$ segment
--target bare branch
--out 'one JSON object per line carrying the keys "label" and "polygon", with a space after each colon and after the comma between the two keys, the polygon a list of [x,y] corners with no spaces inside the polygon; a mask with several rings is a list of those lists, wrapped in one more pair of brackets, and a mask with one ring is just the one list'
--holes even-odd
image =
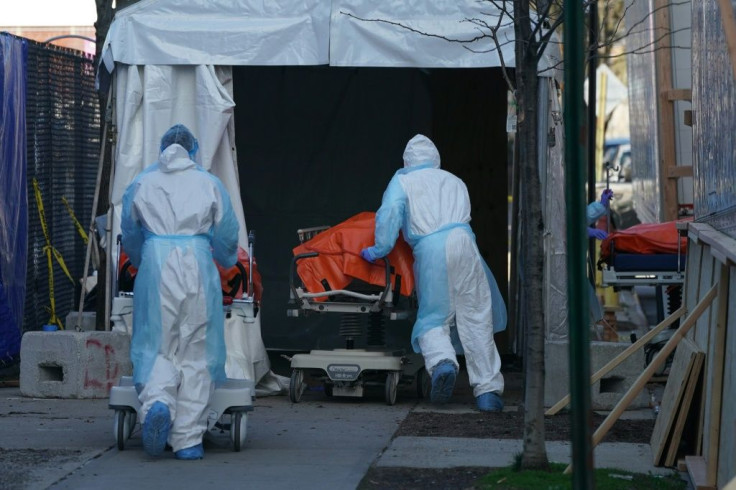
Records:
{"label": "bare branch", "polygon": [[[443,35],[435,34],[422,31],[401,23],[384,19],[367,19],[356,16],[351,13],[343,11],[339,13],[363,22],[373,22],[396,26],[408,31],[425,36],[441,39],[449,42],[466,44],[468,43],[472,43],[487,37],[487,35],[482,34],[470,39],[457,39],[449,38]],[[462,20],[457,22],[463,22]]]}
{"label": "bare branch", "polygon": [[[511,18],[505,7],[500,7],[501,13],[497,18],[496,23],[494,27],[484,20],[477,18],[466,18],[458,22],[466,22],[474,26],[479,33],[477,36],[467,39],[460,39],[450,38],[444,35],[431,33],[420,30],[399,22],[382,19],[368,19],[360,17],[348,12],[340,11],[341,14],[352,18],[362,22],[372,22],[381,23],[394,26],[420,35],[437,39],[441,39],[449,42],[461,44],[463,48],[471,52],[480,54],[496,51],[498,55],[502,70],[503,77],[509,89],[514,93],[514,86],[507,72],[502,47],[509,45],[514,43],[514,39],[507,39],[503,42],[500,42],[498,32],[504,26],[503,19],[506,15]],[[489,38],[492,40],[494,47],[487,49],[478,49],[466,45]],[[497,0],[489,0],[491,4],[496,4]],[[496,17],[491,14],[487,14],[491,17]],[[485,30],[490,31],[490,33],[483,31]]]}

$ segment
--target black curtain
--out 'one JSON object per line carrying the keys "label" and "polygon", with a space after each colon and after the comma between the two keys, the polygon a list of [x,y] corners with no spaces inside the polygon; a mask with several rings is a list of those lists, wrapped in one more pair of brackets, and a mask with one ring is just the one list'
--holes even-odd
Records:
{"label": "black curtain", "polygon": [[[256,233],[255,255],[263,278],[262,333],[267,348],[292,350],[343,347],[343,340],[338,336],[339,314],[287,319],[289,267],[299,228],[337,224],[362,211],[376,211],[384,190],[395,171],[403,165],[402,154],[407,141],[419,132],[435,140],[441,155],[443,167],[464,179],[471,193],[473,226],[481,250],[504,292],[506,283],[507,230],[506,91],[499,69],[452,69],[434,70],[383,68],[340,68],[321,66],[316,67],[234,67],[235,124],[240,184],[247,227]],[[408,347],[412,321],[386,322],[387,345],[395,348]]]}

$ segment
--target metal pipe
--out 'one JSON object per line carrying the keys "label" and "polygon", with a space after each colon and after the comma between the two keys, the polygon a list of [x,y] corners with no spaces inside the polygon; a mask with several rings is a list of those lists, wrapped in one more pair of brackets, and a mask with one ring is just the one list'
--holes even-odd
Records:
{"label": "metal pipe", "polygon": [[569,345],[569,372],[571,399],[571,426],[573,477],[573,489],[594,489],[591,435],[592,420],[589,382],[590,378],[589,330],[588,319],[589,305],[586,276],[586,237],[585,164],[582,149],[585,145],[583,126],[584,121],[583,98],[584,63],[583,50],[583,7],[579,1],[564,0],[564,46],[565,60],[564,121],[566,138],[565,153],[567,166],[565,170],[566,188],[567,247],[568,267],[568,304],[570,340]]}
{"label": "metal pipe", "polygon": [[[101,145],[99,161],[92,207],[92,216],[90,222],[89,233],[90,239],[87,243],[83,273],[81,290],[77,318],[77,323],[75,326],[78,331],[81,328],[82,322],[84,299],[91,252],[93,247],[97,247],[97,241],[94,239],[95,235],[95,218],[98,202],[101,184],[106,146],[107,132],[109,122],[105,116],[105,120]],[[105,115],[111,103],[112,89],[108,93],[106,108],[102,109]],[[102,290],[99,284],[100,278],[98,276],[98,291]]]}
{"label": "metal pipe", "polygon": [[[596,198],[596,133],[597,125],[596,121],[597,93],[597,70],[598,60],[597,56],[598,18],[597,0],[592,0],[589,5],[589,15],[588,70],[588,97],[587,144],[588,194],[587,203],[593,202]],[[588,243],[589,254],[592,262],[596,252],[596,238],[591,238]],[[595,287],[595,274],[591,274],[589,278],[591,285]]]}

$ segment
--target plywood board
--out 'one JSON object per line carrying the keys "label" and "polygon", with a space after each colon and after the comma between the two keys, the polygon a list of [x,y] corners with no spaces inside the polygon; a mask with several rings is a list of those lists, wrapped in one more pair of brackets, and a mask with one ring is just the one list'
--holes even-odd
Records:
{"label": "plywood board", "polygon": [[[729,269],[729,287],[728,316],[726,326],[726,348],[723,380],[721,422],[720,427],[725,428],[731,428],[736,427],[736,266],[731,265]],[[720,439],[718,474],[717,483],[722,484],[736,478],[736,466],[734,462],[736,458],[736,440],[732,437],[722,435]]]}
{"label": "plywood board", "polygon": [[697,352],[694,357],[692,367],[684,389],[682,400],[679,406],[671,435],[667,444],[667,451],[664,462],[665,466],[670,467],[674,466],[682,438],[686,422],[688,419],[692,420],[691,414],[695,411],[699,416],[699,404],[693,404],[693,400],[700,400],[700,396],[696,396],[696,390],[702,390],[701,377],[703,363],[705,355],[703,352]]}
{"label": "plywood board", "polygon": [[668,381],[663,394],[659,412],[651,438],[650,443],[653,456],[653,464],[658,467],[662,462],[665,449],[668,440],[685,391],[686,382],[689,378],[697,353],[701,352],[693,342],[685,338],[678,344],[670,371]]}

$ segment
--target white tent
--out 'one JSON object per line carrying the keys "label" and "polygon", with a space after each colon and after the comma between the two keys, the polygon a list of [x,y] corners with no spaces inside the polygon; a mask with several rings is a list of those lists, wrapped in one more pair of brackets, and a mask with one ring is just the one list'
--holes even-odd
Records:
{"label": "white tent", "polygon": [[[112,237],[118,234],[122,194],[137,173],[157,158],[160,135],[174,123],[182,123],[190,127],[200,142],[200,163],[221,178],[230,193],[241,224],[240,244],[247,249],[247,230],[242,207],[234,134],[233,65],[286,66],[327,65],[335,67],[456,68],[514,67],[513,21],[508,13],[498,10],[493,3],[474,0],[336,0],[329,2],[321,0],[212,0],[206,2],[173,0],[144,0],[117,12],[102,50],[102,80],[112,73],[117,141],[113,154],[114,170],[111,186]],[[558,56],[545,56],[541,63],[540,76],[553,76],[560,63]],[[493,26],[501,25],[498,32],[499,51],[478,20]]]}

